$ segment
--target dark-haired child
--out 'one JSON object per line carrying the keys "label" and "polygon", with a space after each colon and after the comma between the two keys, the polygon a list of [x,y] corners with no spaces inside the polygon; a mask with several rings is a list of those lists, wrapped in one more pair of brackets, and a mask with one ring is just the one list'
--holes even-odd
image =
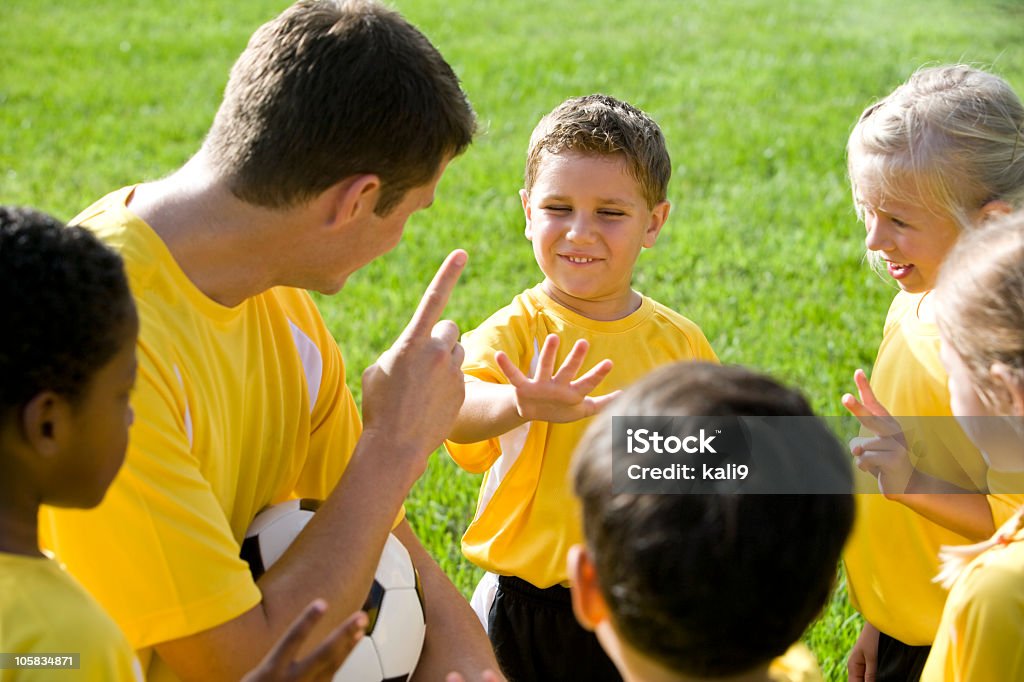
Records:
{"label": "dark-haired child", "polygon": [[[51,680],[63,667],[75,668],[75,679],[91,682],[114,682],[143,679],[142,669],[124,634],[102,608],[54,559],[40,551],[37,517],[42,504],[83,510],[100,504],[124,459],[133,415],[129,400],[136,373],[135,346],[139,322],[120,256],[84,228],[68,227],[36,210],[0,206],[0,292],[7,332],[0,336],[0,651],[4,654],[2,680]],[[302,660],[293,660],[301,644],[325,611],[324,603],[312,602],[247,680],[257,682],[329,679],[362,634],[366,614],[352,615]]]}
{"label": "dark-haired child", "polygon": [[594,631],[626,681],[653,680],[807,681],[821,678],[810,651],[795,643],[826,602],[833,588],[839,555],[853,522],[852,477],[843,448],[822,422],[809,431],[806,420],[791,430],[784,419],[763,420],[769,430],[758,440],[756,467],[775,472],[800,472],[801,480],[832,481],[831,489],[847,490],[839,494],[743,494],[721,490],[712,481],[698,494],[614,494],[612,487],[612,416],[711,415],[730,417],[807,417],[814,414],[803,396],[767,377],[742,368],[698,363],[677,363],[657,369],[622,393],[589,427],[574,456],[572,473],[575,491],[582,504],[585,542],[570,550],[569,565],[574,609],[581,623]]}

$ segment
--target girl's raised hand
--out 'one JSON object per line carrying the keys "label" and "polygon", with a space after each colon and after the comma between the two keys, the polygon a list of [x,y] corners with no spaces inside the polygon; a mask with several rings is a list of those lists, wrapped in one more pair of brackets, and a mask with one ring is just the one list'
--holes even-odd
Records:
{"label": "girl's raised hand", "polygon": [[603,360],[577,379],[573,379],[582,366],[589,347],[585,340],[577,340],[561,366],[555,372],[554,365],[560,341],[558,335],[550,334],[546,338],[537,360],[536,368],[532,377],[528,377],[519,370],[504,352],[497,351],[495,360],[515,390],[515,406],[520,417],[526,420],[566,423],[594,415],[618,395],[620,391],[597,397],[589,397],[590,393],[599,385],[612,369],[612,362],[608,359]]}
{"label": "girl's raised hand", "polygon": [[858,468],[876,477],[881,493],[888,496],[906,493],[915,469],[910,459],[904,434],[900,424],[876,398],[863,370],[858,369],[853,376],[858,389],[859,399],[850,394],[845,394],[841,400],[844,407],[868,430],[874,433],[875,437],[857,437],[850,440],[849,447]]}

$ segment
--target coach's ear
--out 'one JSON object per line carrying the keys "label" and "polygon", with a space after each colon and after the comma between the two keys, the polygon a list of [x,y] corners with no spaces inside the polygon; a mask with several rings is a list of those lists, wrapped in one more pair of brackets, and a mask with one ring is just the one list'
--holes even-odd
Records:
{"label": "coach's ear", "polygon": [[608,619],[608,607],[602,595],[595,565],[585,545],[578,544],[571,547],[568,554],[567,563],[571,592],[573,610],[578,621],[586,630],[594,631],[599,624]]}
{"label": "coach's ear", "polygon": [[380,195],[382,184],[378,176],[371,174],[362,174],[344,178],[326,191],[321,195],[324,205],[324,223],[329,226],[334,227],[351,223],[354,219],[371,214],[375,209]]}

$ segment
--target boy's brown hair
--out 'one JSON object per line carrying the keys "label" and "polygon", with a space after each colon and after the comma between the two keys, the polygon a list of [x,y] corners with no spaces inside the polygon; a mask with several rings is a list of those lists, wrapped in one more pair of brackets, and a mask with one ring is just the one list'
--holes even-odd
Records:
{"label": "boy's brown hair", "polygon": [[671,161],[662,132],[656,123],[644,112],[629,104],[603,94],[594,94],[567,100],[541,119],[533,131],[529,145],[525,174],[524,187],[529,192],[537,178],[544,153],[574,152],[598,155],[623,155],[627,160],[631,174],[640,186],[649,208],[666,200],[668,183],[671,176]]}
{"label": "boy's brown hair", "polygon": [[384,216],[412,188],[425,184],[435,176],[443,159],[460,154],[472,142],[476,118],[454,72],[427,38],[399,14],[371,0],[301,0],[258,29],[232,69],[224,97],[203,147],[212,163],[238,198],[263,207],[284,208],[306,201],[345,177],[366,173],[378,174],[383,186],[375,212]]}

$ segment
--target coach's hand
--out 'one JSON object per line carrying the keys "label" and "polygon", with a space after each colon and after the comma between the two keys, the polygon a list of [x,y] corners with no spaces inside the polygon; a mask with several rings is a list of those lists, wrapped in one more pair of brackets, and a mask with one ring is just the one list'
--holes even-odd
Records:
{"label": "coach's hand", "polygon": [[390,349],[365,371],[362,377],[364,432],[394,444],[399,452],[415,452],[421,455],[420,469],[414,474],[418,477],[426,463],[426,457],[437,448],[448,434],[465,397],[464,378],[461,369],[464,351],[459,341],[459,329],[453,321],[439,320],[468,258],[465,251],[455,250],[447,257],[428,287],[408,325]]}

